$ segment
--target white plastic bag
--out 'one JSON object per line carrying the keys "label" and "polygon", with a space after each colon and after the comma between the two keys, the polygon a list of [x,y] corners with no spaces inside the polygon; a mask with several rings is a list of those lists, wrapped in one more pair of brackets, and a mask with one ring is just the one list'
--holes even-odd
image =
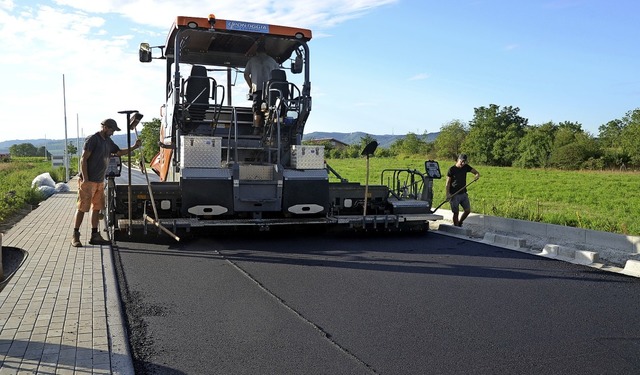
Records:
{"label": "white plastic bag", "polygon": [[57,193],[66,192],[70,191],[70,190],[69,186],[65,183],[64,182],[60,182],[60,183],[55,184],[55,192]]}
{"label": "white plastic bag", "polygon": [[45,186],[40,186],[36,189],[41,192],[44,197],[47,198],[51,196],[56,193],[55,189],[54,187],[43,185]]}
{"label": "white plastic bag", "polygon": [[55,182],[52,178],[49,172],[46,173],[43,173],[37,176],[32,182],[32,188],[36,187],[47,186],[52,188],[55,189]]}

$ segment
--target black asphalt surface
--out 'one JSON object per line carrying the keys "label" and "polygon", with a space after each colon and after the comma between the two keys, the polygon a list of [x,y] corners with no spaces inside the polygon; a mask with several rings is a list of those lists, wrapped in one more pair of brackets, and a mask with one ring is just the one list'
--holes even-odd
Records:
{"label": "black asphalt surface", "polygon": [[201,374],[640,374],[640,280],[429,232],[426,236],[417,236],[241,235],[153,245],[120,241],[114,248],[125,307],[132,327],[130,332],[137,373]]}

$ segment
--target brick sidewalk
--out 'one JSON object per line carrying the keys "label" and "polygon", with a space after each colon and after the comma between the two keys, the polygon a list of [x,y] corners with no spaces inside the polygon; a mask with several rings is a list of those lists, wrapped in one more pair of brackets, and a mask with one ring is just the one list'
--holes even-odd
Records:
{"label": "brick sidewalk", "polygon": [[[128,347],[121,333],[114,338],[113,333],[122,332],[122,323],[117,293],[113,293],[115,282],[111,261],[111,250],[109,246],[94,246],[87,244],[90,234],[89,215],[85,215],[81,233],[82,249],[70,246],[73,216],[75,212],[76,191],[65,193],[57,193],[43,202],[3,236],[2,247],[17,247],[28,252],[27,258],[0,293],[0,374],[30,373],[47,374],[94,374],[133,373]],[[107,301],[107,294],[118,301]],[[107,310],[107,306],[116,306],[114,310]],[[75,179],[68,183],[75,188]]]}

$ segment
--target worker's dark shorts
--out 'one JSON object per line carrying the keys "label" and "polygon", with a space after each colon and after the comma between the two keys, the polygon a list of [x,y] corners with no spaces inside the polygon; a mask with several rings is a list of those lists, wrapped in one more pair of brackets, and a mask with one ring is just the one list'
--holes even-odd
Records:
{"label": "worker's dark shorts", "polygon": [[460,193],[452,197],[450,201],[451,211],[455,213],[459,212],[459,206],[462,206],[464,210],[470,211],[471,209],[470,202],[468,196],[469,195],[465,192],[466,193]]}

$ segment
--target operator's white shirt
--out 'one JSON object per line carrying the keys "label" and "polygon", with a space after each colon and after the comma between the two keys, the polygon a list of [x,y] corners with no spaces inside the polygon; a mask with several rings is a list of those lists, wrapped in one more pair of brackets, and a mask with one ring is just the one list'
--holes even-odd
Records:
{"label": "operator's white shirt", "polygon": [[256,55],[249,60],[244,70],[250,74],[252,84],[251,91],[252,93],[259,90],[262,90],[265,82],[269,80],[272,70],[279,69],[278,63],[270,56],[262,52]]}

